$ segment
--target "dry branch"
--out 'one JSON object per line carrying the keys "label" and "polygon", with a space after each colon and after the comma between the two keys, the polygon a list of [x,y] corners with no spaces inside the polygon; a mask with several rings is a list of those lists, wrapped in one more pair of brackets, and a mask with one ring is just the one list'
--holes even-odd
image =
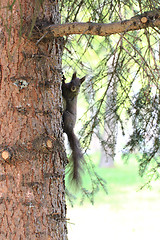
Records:
{"label": "dry branch", "polygon": [[[57,24],[48,26],[43,29],[43,33],[40,37],[42,38],[49,39],[54,36],[55,37],[60,37],[67,36],[73,34],[86,34],[103,36],[107,36],[113,34],[120,33],[147,28],[148,27],[160,27],[160,11],[158,8],[157,10],[146,12],[140,15],[137,15],[128,20],[123,20],[125,21],[111,23],[107,24],[101,23],[85,22],[87,23],[81,22],[77,22],[61,24]],[[37,39],[36,33],[33,33],[32,39]]]}

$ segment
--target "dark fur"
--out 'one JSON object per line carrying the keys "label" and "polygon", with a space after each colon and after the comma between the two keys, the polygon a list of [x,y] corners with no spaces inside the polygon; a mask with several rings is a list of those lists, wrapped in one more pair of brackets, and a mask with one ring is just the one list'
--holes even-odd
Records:
{"label": "dark fur", "polygon": [[76,123],[77,109],[77,98],[80,88],[81,85],[85,79],[85,77],[84,77],[80,79],[76,77],[76,73],[74,73],[72,77],[72,79],[69,83],[65,83],[65,81],[63,78],[62,89],[62,93],[64,100],[63,124],[63,129],[64,131],[67,135],[71,150],[72,150],[72,161],[70,167],[70,180],[75,183],[78,184],[80,183],[80,176],[81,164],[83,157],[82,151],[81,150],[79,141],[74,132],[74,128]]}

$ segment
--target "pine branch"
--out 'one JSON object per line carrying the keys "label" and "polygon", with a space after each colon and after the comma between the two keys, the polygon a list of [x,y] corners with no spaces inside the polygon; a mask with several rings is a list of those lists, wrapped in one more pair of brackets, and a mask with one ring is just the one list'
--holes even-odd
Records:
{"label": "pine branch", "polygon": [[103,36],[107,36],[112,34],[121,33],[122,33],[135,30],[144,29],[150,27],[160,27],[160,9],[157,9],[157,10],[146,12],[140,15],[137,15],[128,20],[106,24],[105,23],[81,22],[77,22],[61,24],[50,25],[42,29],[43,33],[40,37],[38,32],[33,32],[31,39],[35,39],[42,38],[49,39],[53,37],[61,37],[70,35],[75,34],[86,34]]}

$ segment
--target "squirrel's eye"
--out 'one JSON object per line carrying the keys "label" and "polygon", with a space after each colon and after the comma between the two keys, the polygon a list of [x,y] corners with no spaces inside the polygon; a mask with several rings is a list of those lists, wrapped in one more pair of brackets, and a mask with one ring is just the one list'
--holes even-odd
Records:
{"label": "squirrel's eye", "polygon": [[76,90],[76,86],[72,86],[71,89],[72,92],[75,92]]}

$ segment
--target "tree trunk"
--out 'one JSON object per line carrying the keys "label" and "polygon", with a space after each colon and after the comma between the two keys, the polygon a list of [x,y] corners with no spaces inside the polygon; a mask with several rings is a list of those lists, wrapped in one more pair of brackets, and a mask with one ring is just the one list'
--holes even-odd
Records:
{"label": "tree trunk", "polygon": [[114,160],[116,148],[117,134],[117,117],[115,112],[116,108],[117,88],[116,78],[111,75],[111,78],[107,81],[109,81],[109,85],[107,93],[106,108],[106,119],[104,125],[104,131],[103,135],[104,143],[104,145],[102,140],[101,158],[99,167],[114,167]]}
{"label": "tree trunk", "polygon": [[53,23],[60,23],[60,18],[57,1],[44,1],[42,8],[39,0],[27,0],[11,1],[1,0],[0,5],[0,102],[0,239],[28,239],[48,239],[52,239],[56,240],[66,239],[66,213],[64,181],[64,166],[65,154],[62,134],[61,121],[61,46],[60,39],[52,39],[52,41],[43,43],[41,42],[37,45],[21,34],[23,26],[33,26],[37,16],[40,22],[45,21]]}

